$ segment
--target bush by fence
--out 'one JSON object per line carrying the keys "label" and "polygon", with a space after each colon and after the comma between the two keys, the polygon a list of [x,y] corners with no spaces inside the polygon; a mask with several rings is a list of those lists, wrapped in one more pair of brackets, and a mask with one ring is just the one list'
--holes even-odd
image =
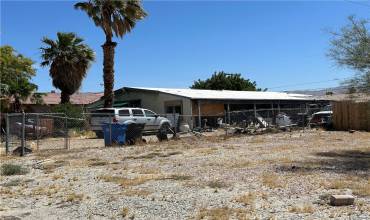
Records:
{"label": "bush by fence", "polygon": [[370,102],[363,102],[343,101],[338,102],[334,102],[332,106],[333,108],[333,125],[336,130],[351,130],[349,129],[357,130],[361,130],[370,131]]}

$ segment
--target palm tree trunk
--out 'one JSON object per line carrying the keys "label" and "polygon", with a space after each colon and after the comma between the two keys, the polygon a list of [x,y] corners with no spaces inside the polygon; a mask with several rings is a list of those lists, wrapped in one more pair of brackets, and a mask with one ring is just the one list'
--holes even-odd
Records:
{"label": "palm tree trunk", "polygon": [[19,96],[17,95],[15,95],[14,98],[14,111],[18,113],[22,111],[22,108]]}
{"label": "palm tree trunk", "polygon": [[102,44],[104,56],[103,67],[104,91],[104,107],[112,107],[113,105],[114,93],[113,94],[114,82],[114,50],[116,46],[116,43],[111,41],[111,37],[107,36],[106,41],[103,46]]}
{"label": "palm tree trunk", "polygon": [[70,95],[67,93],[62,91],[61,94],[61,100],[60,104],[63,104],[71,102],[70,101]]}

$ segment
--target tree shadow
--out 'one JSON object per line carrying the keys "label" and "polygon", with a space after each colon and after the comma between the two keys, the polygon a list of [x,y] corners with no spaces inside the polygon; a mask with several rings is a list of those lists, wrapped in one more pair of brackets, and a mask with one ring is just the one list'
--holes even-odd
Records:
{"label": "tree shadow", "polygon": [[317,152],[313,154],[316,158],[311,159],[313,160],[297,161],[289,165],[283,165],[276,167],[277,171],[290,172],[303,172],[322,171],[338,173],[349,173],[354,175],[369,176],[370,163],[370,149],[366,150],[343,150],[323,152]]}

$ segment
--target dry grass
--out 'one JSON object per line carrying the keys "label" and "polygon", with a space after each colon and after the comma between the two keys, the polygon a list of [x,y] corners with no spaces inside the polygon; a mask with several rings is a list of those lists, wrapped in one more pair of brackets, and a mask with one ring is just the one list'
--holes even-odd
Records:
{"label": "dry grass", "polygon": [[254,193],[250,192],[249,193],[245,193],[245,194],[236,198],[235,201],[242,204],[246,206],[249,205],[253,207],[254,207],[256,198],[256,195]]}
{"label": "dry grass", "polygon": [[325,188],[332,189],[342,190],[347,189],[351,189],[353,193],[354,194],[358,196],[370,196],[370,177],[366,180],[364,180],[360,177],[350,176],[345,177],[347,178],[340,179],[336,179],[329,182],[326,182],[323,184]]}
{"label": "dry grass", "polygon": [[123,195],[131,197],[145,197],[151,194],[152,194],[152,192],[148,190],[132,189],[127,189],[121,194]]}
{"label": "dry grass", "polygon": [[266,173],[262,174],[262,184],[272,189],[279,188],[281,188],[285,186],[285,185],[278,175],[271,173]]}
{"label": "dry grass", "polygon": [[298,205],[292,206],[289,210],[289,212],[296,213],[314,213],[314,208],[311,204],[307,204],[307,203],[302,205]]}
{"label": "dry grass", "polygon": [[182,152],[178,151],[175,151],[166,153],[156,152],[152,152],[150,153],[137,156],[128,156],[123,159],[152,159],[158,157],[169,157],[175,155],[182,154]]}
{"label": "dry grass", "polygon": [[123,187],[127,187],[139,185],[143,184],[149,181],[163,179],[165,178],[161,175],[143,175],[138,177],[132,178],[128,178],[119,176],[115,176],[103,175],[105,176],[100,176],[99,179],[101,179],[107,182],[112,182],[117,184]]}
{"label": "dry grass", "polygon": [[31,190],[30,195],[33,196],[46,196],[50,198],[51,197],[59,192],[62,192],[66,190],[67,189],[63,188],[59,185],[58,185],[53,184],[49,186],[37,187]]}
{"label": "dry grass", "polygon": [[54,174],[52,177],[52,178],[54,181],[60,179],[64,178],[65,177],[61,174]]}
{"label": "dry grass", "polygon": [[123,218],[127,217],[129,213],[129,209],[127,207],[123,207],[121,211],[121,215]]}
{"label": "dry grass", "polygon": [[91,158],[93,159],[89,159],[88,162],[88,166],[104,166],[108,164],[108,162],[95,158]]}
{"label": "dry grass", "polygon": [[230,219],[231,211],[228,207],[224,207],[222,208],[203,209],[202,208],[199,212],[196,218],[197,219],[204,219],[206,218],[211,220],[215,219],[214,220],[218,219],[219,220],[228,220]]}
{"label": "dry grass", "polygon": [[343,180],[333,180],[329,182],[328,187],[328,188],[333,189],[343,189],[347,187],[348,185],[348,183]]}
{"label": "dry grass", "polygon": [[215,181],[210,181],[206,184],[208,187],[217,189],[218,188],[225,188],[229,187],[229,183],[228,185],[226,182],[218,180],[213,180]]}
{"label": "dry grass", "polygon": [[364,184],[358,183],[356,183],[352,184],[351,189],[352,189],[354,194],[360,196],[370,196],[370,180],[368,180],[367,183],[362,183]]}
{"label": "dry grass", "polygon": [[279,158],[277,161],[280,163],[285,164],[290,164],[295,161],[292,160],[292,158],[286,157],[281,157],[283,158]]}
{"label": "dry grass", "polygon": [[158,174],[161,172],[158,169],[151,167],[141,164],[140,165],[135,167],[131,169],[131,172],[142,174]]}
{"label": "dry grass", "polygon": [[0,185],[0,186],[5,187],[9,187],[21,185],[23,181],[20,179],[15,179],[11,180],[7,182]]}
{"label": "dry grass", "polygon": [[261,136],[253,136],[253,137],[250,141],[249,143],[256,144],[264,143],[267,141]]}
{"label": "dry grass", "polygon": [[42,165],[41,169],[45,172],[44,173],[48,174],[54,172],[56,168],[62,167],[66,165],[69,165],[69,162],[62,160],[56,160],[58,161],[49,162],[42,164]]}
{"label": "dry grass", "polygon": [[179,181],[183,181],[190,180],[194,177],[188,175],[178,174],[173,174],[168,177],[166,178],[169,179]]}
{"label": "dry grass", "polygon": [[230,168],[243,168],[251,166],[253,163],[251,161],[247,160],[240,160],[238,161],[233,161],[230,166]]}
{"label": "dry grass", "polygon": [[236,209],[227,207],[223,207],[221,208],[214,208],[206,209],[208,208],[203,208],[199,210],[195,219],[199,220],[203,219],[214,220],[224,220],[235,219],[242,220],[247,219],[248,213],[246,210],[240,209]]}
{"label": "dry grass", "polygon": [[209,147],[211,148],[200,148],[195,150],[195,156],[196,154],[204,156],[209,155],[215,153],[218,149],[214,147]]}
{"label": "dry grass", "polygon": [[83,200],[84,196],[84,194],[80,194],[72,193],[68,195],[67,196],[65,200],[67,202],[79,202]]}

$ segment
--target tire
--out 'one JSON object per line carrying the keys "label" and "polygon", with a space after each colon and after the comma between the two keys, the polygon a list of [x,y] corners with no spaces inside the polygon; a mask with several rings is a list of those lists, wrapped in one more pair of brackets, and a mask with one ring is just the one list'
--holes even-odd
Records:
{"label": "tire", "polygon": [[170,132],[170,125],[167,123],[163,123],[165,124],[162,124],[158,132],[157,137],[159,141],[168,140],[167,134]]}

